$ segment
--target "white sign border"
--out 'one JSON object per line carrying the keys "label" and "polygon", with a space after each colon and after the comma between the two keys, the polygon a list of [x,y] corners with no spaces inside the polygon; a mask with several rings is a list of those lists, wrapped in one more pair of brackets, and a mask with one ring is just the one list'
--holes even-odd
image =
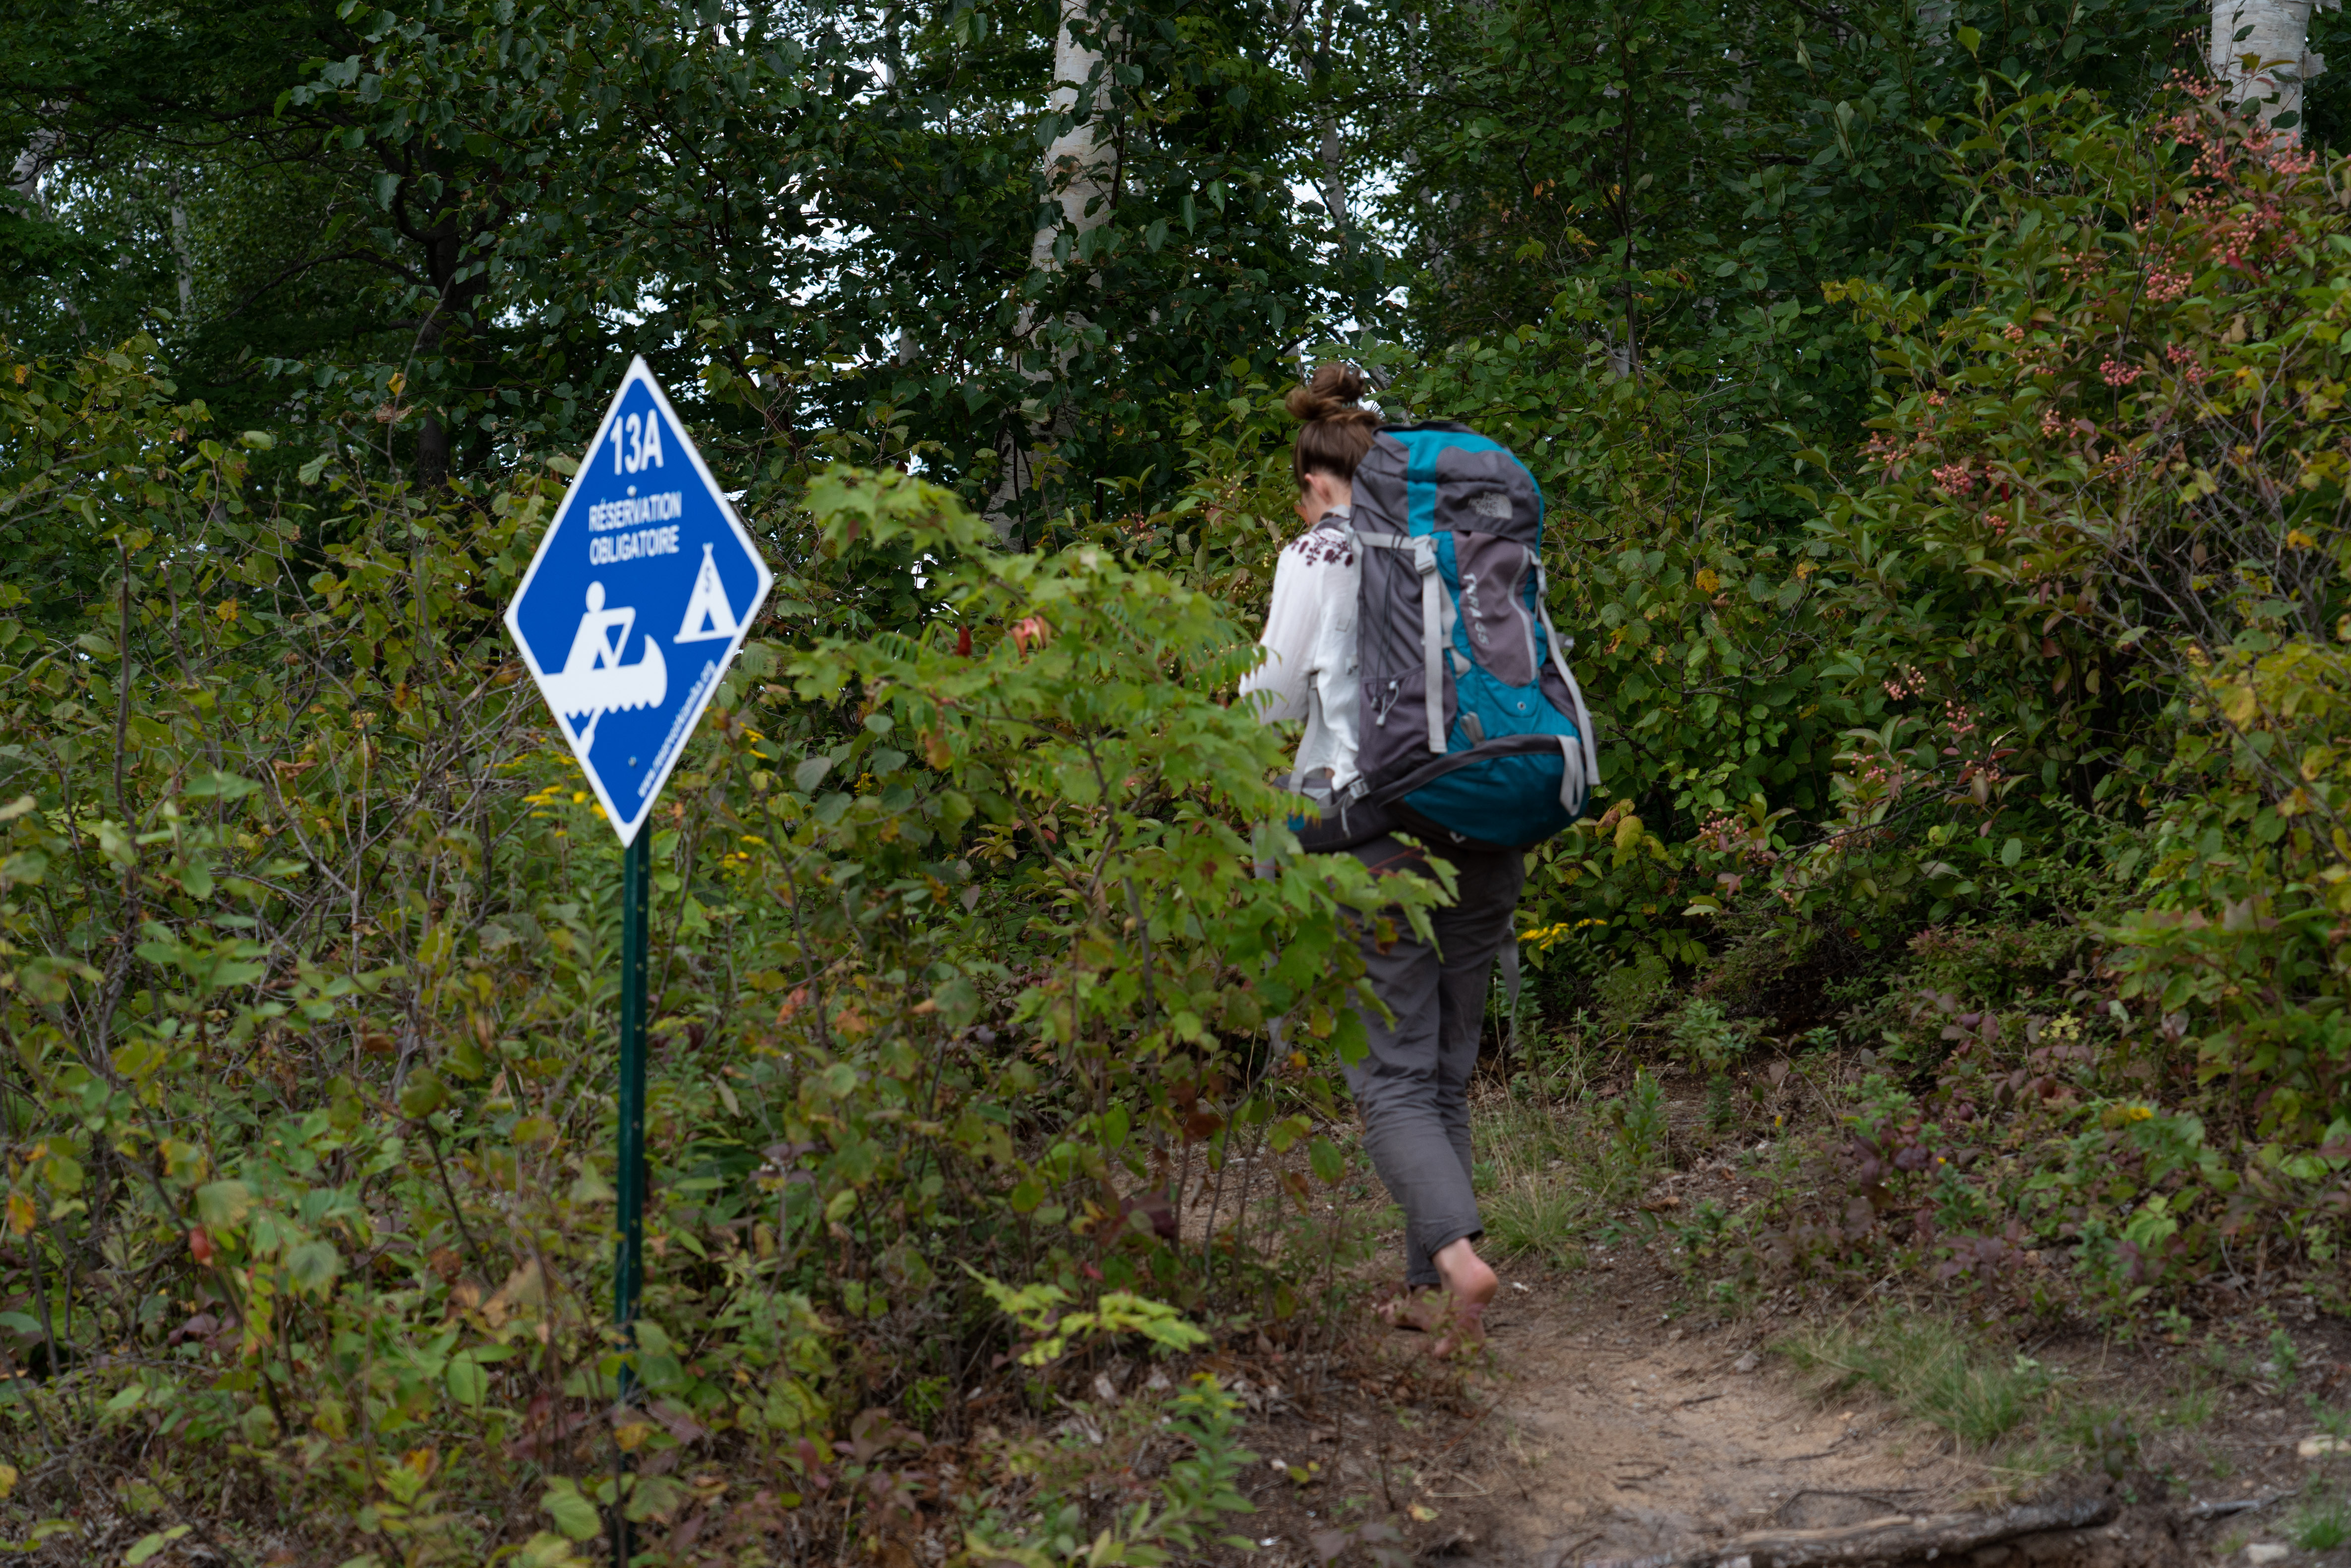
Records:
{"label": "white sign border", "polygon": [[502,620],[545,704],[543,675],[517,621],[519,610],[611,431],[632,384],[641,382],[648,388],[659,412],[677,434],[695,471],[745,547],[758,574],[758,585],[747,610],[737,617],[737,630],[719,663],[719,672],[685,721],[684,737],[666,759],[662,759],[645,795],[640,817],[632,824],[623,821],[596,769],[580,751],[562,716],[547,703],[558,732],[573,755],[624,850],[644,827],[716,693],[717,684],[737,659],[773,586],[773,576],[747,525],[708,468],[690,434],[643,356],[634,354],[566,492],[517,587]]}

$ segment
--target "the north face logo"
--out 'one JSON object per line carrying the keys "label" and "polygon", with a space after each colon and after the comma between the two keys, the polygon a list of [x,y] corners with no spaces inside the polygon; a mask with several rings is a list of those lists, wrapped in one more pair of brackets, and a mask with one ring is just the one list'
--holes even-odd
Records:
{"label": "the north face logo", "polygon": [[1476,515],[1496,520],[1507,520],[1511,515],[1511,506],[1510,498],[1505,493],[1489,492],[1471,497],[1467,503],[1468,509]]}

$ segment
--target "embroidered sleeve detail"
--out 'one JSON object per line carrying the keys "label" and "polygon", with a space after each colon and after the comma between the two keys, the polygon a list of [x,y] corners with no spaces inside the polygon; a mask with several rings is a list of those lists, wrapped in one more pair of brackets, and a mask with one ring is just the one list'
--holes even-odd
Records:
{"label": "embroidered sleeve detail", "polygon": [[1317,527],[1284,546],[1285,551],[1295,554],[1301,562],[1311,565],[1337,564],[1347,567],[1354,562],[1349,535],[1340,530]]}

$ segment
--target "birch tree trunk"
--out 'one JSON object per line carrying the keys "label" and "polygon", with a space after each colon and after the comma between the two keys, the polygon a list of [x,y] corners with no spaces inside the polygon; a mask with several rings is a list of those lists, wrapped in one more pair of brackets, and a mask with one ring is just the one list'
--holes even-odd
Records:
{"label": "birch tree trunk", "polygon": [[177,273],[176,283],[181,322],[184,324],[193,314],[194,306],[194,284],[190,218],[183,197],[182,177],[174,172],[168,185],[170,225]]}
{"label": "birch tree trunk", "polygon": [[[26,144],[11,163],[8,179],[10,189],[22,199],[30,215],[48,222],[54,214],[47,194],[46,180],[61,138],[52,126],[40,125],[36,128]],[[60,280],[57,298],[86,338],[89,326],[68,284]],[[42,105],[45,113],[62,114],[67,105],[59,102]]]}
{"label": "birch tree trunk", "polygon": [[[1061,210],[1062,224],[1080,235],[1106,222],[1114,177],[1114,152],[1106,113],[1109,93],[1102,53],[1077,34],[1080,27],[1097,30],[1089,0],[1061,0],[1055,51],[1054,87],[1047,100],[1049,114],[1073,115],[1091,88],[1091,113],[1058,134],[1043,152],[1043,176]],[[1040,226],[1032,237],[1030,267],[1044,271],[1053,267],[1057,229]]]}
{"label": "birch tree trunk", "polygon": [[[1061,0],[1054,57],[1054,85],[1046,102],[1049,116],[1074,115],[1084,103],[1091,110],[1051,139],[1041,158],[1046,190],[1058,210],[1053,222],[1039,226],[1032,235],[1029,260],[1031,272],[1051,272],[1060,267],[1058,248],[1066,234],[1071,246],[1108,220],[1116,185],[1116,152],[1107,111],[1111,96],[1099,26],[1089,0]],[[986,513],[1001,537],[1010,541],[1014,507],[1036,484],[1036,447],[1068,434],[1068,414],[1058,411],[1045,419],[1026,419],[1005,433],[1003,470]],[[1017,347],[1026,350],[1051,322],[1040,320],[1033,304],[1022,307],[1017,329]],[[1071,358],[1066,349],[1057,355],[1053,371],[1031,368],[1024,373],[1041,389]],[[1074,313],[1058,319],[1071,325],[1082,324],[1083,318]]]}
{"label": "birch tree trunk", "polygon": [[[1326,107],[1318,112],[1317,124],[1320,134],[1318,155],[1322,169],[1321,193],[1343,246],[1346,242],[1349,218],[1345,162],[1346,146],[1336,116]],[[1289,18],[1286,29],[1301,78],[1310,89],[1327,65],[1337,8],[1336,0],[1325,0],[1316,37],[1307,37],[1311,0],[1300,0]]]}
{"label": "birch tree trunk", "polygon": [[51,215],[44,189],[44,179],[58,138],[55,130],[43,126],[36,129],[26,145],[13,161],[9,177],[10,189],[24,200],[32,215],[46,219]]}
{"label": "birch tree trunk", "polygon": [[[2304,82],[2325,71],[2324,56],[2306,49],[2308,24],[2314,0],[2215,0],[2210,50],[2213,76],[2228,86],[2231,101],[2266,100],[2260,113],[2267,124],[2291,112],[2295,120],[2277,132],[2289,144],[2302,141],[2301,113]],[[2340,0],[2315,0],[2332,9]]]}

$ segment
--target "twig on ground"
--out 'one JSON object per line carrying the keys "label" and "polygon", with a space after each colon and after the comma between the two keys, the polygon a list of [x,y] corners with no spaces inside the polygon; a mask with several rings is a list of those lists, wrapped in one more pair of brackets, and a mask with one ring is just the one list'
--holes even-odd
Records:
{"label": "twig on ground", "polygon": [[2237,1514],[2259,1510],[2277,1500],[2273,1498],[2208,1502],[2193,1506],[2189,1511],[2189,1517],[2201,1521],[2229,1517]]}

